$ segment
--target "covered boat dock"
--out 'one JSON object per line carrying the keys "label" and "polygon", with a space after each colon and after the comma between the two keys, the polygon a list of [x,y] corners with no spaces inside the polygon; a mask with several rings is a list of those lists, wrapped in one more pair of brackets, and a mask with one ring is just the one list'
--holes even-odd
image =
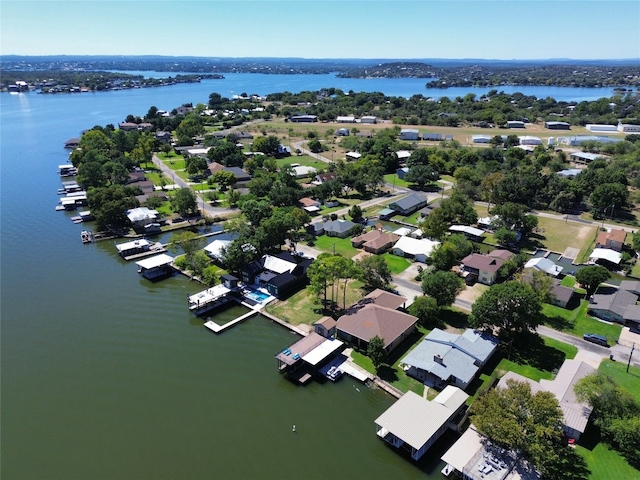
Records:
{"label": "covered boat dock", "polygon": [[189,310],[198,315],[202,314],[216,307],[226,303],[230,300],[229,295],[232,290],[221,284],[212,287],[208,289],[187,297],[188,299]]}
{"label": "covered boat dock", "polygon": [[144,277],[150,280],[154,280],[163,277],[171,275],[174,271],[172,264],[174,258],[166,254],[161,254],[140,261],[135,263],[138,267],[138,272]]}

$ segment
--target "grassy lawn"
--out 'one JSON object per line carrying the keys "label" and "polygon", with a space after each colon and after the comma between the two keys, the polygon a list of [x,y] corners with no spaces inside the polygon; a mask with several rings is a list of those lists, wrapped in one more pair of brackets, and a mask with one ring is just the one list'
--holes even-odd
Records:
{"label": "grassy lawn", "polygon": [[[640,472],[629,465],[623,457],[603,443],[597,443],[593,448],[589,448],[579,445],[575,448],[576,453],[584,459],[590,472],[589,477],[590,480],[633,479],[640,479]],[[581,437],[580,443],[583,443],[584,433]]]}
{"label": "grassy lawn", "polygon": [[346,258],[351,258],[357,254],[360,251],[352,246],[350,238],[343,239],[335,237],[330,237],[326,235],[322,235],[316,239],[314,247],[325,252],[340,254]]}
{"label": "grassy lawn", "polygon": [[170,180],[165,176],[158,170],[151,171],[145,170],[145,177],[155,185],[160,186],[161,184],[161,180],[163,177],[166,181]]}
{"label": "grassy lawn", "polygon": [[398,174],[386,174],[388,175],[384,175],[384,181],[389,184],[392,185],[399,186],[397,187],[409,188],[412,184],[404,180],[400,179],[397,175]]}
{"label": "grassy lawn", "polygon": [[562,286],[566,286],[570,288],[574,288],[575,292],[582,295],[586,295],[586,290],[582,288],[576,287],[575,286],[577,282],[574,276],[566,275],[562,280],[560,283]]}
{"label": "grassy lawn", "polygon": [[411,265],[410,261],[403,257],[399,257],[388,252],[383,255],[388,266],[392,274],[398,274],[405,270]]}
{"label": "grassy lawn", "polygon": [[577,353],[577,347],[552,339],[535,335],[531,336],[521,341],[517,339],[510,351],[509,344],[501,345],[498,350],[498,354],[490,363],[496,362],[494,367],[489,363],[484,370],[484,374],[491,373],[500,377],[510,370],[514,372],[536,381],[543,379],[552,379],[555,371],[560,368],[565,359],[573,359]]}
{"label": "grassy lawn", "polygon": [[541,241],[545,248],[555,252],[563,253],[567,247],[574,247],[580,249],[579,259],[589,247],[594,239],[598,229],[596,226],[588,225],[582,225],[574,223],[570,223],[560,220],[538,217],[538,228],[542,230],[541,237]]}
{"label": "grassy lawn", "polygon": [[[306,324],[312,325],[316,321],[325,316],[320,303],[317,302],[315,297],[309,293],[308,289],[303,289],[285,300],[281,300],[270,303],[265,307],[265,311],[293,325]],[[364,297],[363,291],[361,289],[362,283],[358,281],[349,281],[346,294],[346,305],[349,306],[355,303]],[[343,301],[342,290],[341,290],[338,303],[342,307]],[[329,288],[327,294],[330,299],[330,290]]]}
{"label": "grassy lawn", "polygon": [[543,323],[555,329],[580,337],[585,333],[593,333],[607,336],[610,346],[619,338],[622,327],[616,324],[610,324],[603,322],[591,317],[587,314],[588,304],[587,300],[582,300],[579,306],[571,310],[564,309],[550,304],[543,304],[542,312],[544,316]]}
{"label": "grassy lawn", "polygon": [[415,212],[415,213],[408,217],[400,217],[399,219],[407,223],[409,223],[417,226],[420,219],[421,220],[422,218],[419,212]]}
{"label": "grassy lawn", "polygon": [[637,262],[632,266],[631,272],[631,276],[638,278],[640,278],[640,263],[639,261],[635,261]]}
{"label": "grassy lawn", "polygon": [[640,368],[632,366],[630,366],[628,374],[626,371],[627,366],[626,362],[620,362],[608,360],[603,360],[600,365],[599,370],[606,373],[615,380],[615,382],[630,393],[639,404],[640,402]]}
{"label": "grassy lawn", "polygon": [[421,342],[429,331],[418,326],[418,330],[395,349],[385,363],[376,371],[370,359],[362,353],[354,350],[352,354],[354,362],[371,373],[376,374],[382,379],[403,392],[412,391],[422,396],[424,390],[424,386],[421,382],[410,377],[399,366],[400,360]]}

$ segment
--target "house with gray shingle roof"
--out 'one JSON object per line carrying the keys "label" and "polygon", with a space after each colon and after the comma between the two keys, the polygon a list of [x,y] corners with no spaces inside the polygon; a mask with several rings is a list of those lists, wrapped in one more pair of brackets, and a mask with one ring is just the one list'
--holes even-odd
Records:
{"label": "house with gray shingle roof", "polygon": [[341,238],[346,238],[349,234],[350,231],[356,224],[348,220],[340,219],[329,221],[323,223],[323,232],[328,236],[333,236]]}
{"label": "house with gray shingle roof", "polygon": [[619,290],[612,287],[600,287],[593,296],[589,299],[589,313],[603,320],[612,321],[628,326],[633,329],[640,329],[640,305],[637,305],[638,299],[637,290],[640,286],[636,281],[622,281]]}
{"label": "house with gray shingle roof", "polygon": [[496,350],[498,343],[497,338],[490,334],[468,329],[462,334],[452,334],[436,328],[429,333],[420,344],[401,360],[401,365],[406,373],[428,385],[442,388],[448,384],[452,384],[462,389],[466,388],[476,375],[481,367],[486,363]]}
{"label": "house with gray shingle roof", "polygon": [[420,209],[427,205],[428,199],[426,195],[414,193],[403,198],[389,204],[389,208],[392,209],[405,216],[410,215]]}

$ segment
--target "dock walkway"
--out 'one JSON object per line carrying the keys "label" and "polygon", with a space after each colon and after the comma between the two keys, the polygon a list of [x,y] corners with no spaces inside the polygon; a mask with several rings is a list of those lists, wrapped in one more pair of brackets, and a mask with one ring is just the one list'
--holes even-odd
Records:
{"label": "dock walkway", "polygon": [[220,333],[225,330],[241,322],[250,317],[259,313],[259,310],[253,310],[223,325],[220,325],[211,320],[204,323],[204,326],[215,333]]}

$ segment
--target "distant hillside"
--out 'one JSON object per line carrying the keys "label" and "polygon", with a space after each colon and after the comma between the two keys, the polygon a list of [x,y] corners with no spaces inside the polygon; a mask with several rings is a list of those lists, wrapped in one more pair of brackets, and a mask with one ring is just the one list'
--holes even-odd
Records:
{"label": "distant hillside", "polygon": [[438,77],[443,73],[443,69],[434,67],[428,64],[417,62],[394,62],[392,63],[382,63],[377,65],[360,68],[349,69],[339,74],[338,77],[347,78],[433,78]]}

